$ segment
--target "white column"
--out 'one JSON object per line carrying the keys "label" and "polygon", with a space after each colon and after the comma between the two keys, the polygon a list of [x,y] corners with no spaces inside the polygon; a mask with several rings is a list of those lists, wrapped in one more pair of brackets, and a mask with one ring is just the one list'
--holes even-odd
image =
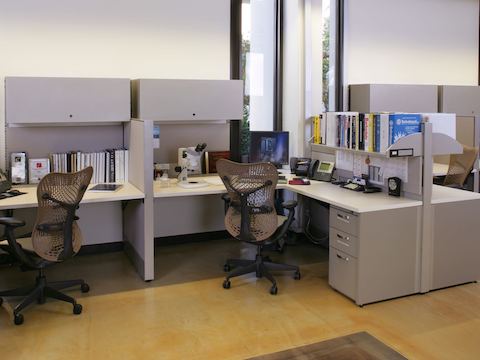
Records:
{"label": "white column", "polygon": [[305,130],[306,121],[305,116],[305,82],[304,23],[304,0],[292,1],[284,1],[283,62],[283,129],[290,132],[290,136],[289,153],[290,157],[295,156],[303,156],[308,153],[305,138],[306,137]]}
{"label": "white column", "polygon": [[250,130],[255,131],[269,131],[273,129],[274,91],[275,38],[276,29],[275,26],[275,19],[276,15],[275,10],[274,1],[270,1],[250,0],[251,18],[251,29],[250,52],[247,56],[247,86],[246,90],[250,97]]}

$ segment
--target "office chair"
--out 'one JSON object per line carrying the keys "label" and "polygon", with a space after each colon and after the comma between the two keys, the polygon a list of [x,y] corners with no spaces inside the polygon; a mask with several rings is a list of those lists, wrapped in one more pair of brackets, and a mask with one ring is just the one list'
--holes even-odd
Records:
{"label": "office chair", "polygon": [[0,306],[3,301],[2,297],[26,296],[13,310],[15,325],[20,325],[25,321],[21,311],[35,301],[42,305],[48,297],[71,303],[73,307],[73,313],[79,315],[82,311],[82,307],[75,299],[60,292],[60,290],[80,285],[82,293],[89,292],[89,285],[83,280],[75,280],[52,282],[48,283],[44,273],[44,268],[73,257],[79,250],[81,246],[82,238],[77,222],[78,218],[75,213],[91,179],[93,171],[92,166],[75,173],[52,173],[45,176],[38,185],[37,192],[38,205],[37,216],[31,239],[32,250],[22,247],[20,240],[15,237],[14,230],[25,225],[24,221],[10,217],[0,217],[0,224],[5,226],[5,236],[8,242],[8,247],[2,247],[15,256],[24,270],[38,270],[35,285],[6,291],[0,291]]}
{"label": "office chair", "polygon": [[450,159],[448,171],[447,175],[446,175],[442,185],[445,186],[463,188],[465,182],[472,169],[475,162],[477,158],[478,152],[478,148],[463,145],[463,154],[454,154],[450,155]]}
{"label": "office chair", "polygon": [[269,292],[273,295],[277,294],[278,288],[275,280],[269,271],[286,270],[295,271],[295,279],[300,279],[300,272],[298,266],[274,263],[269,258],[262,255],[263,247],[268,244],[275,243],[285,235],[294,218],[297,201],[287,201],[281,205],[289,211],[288,217],[278,217],[274,207],[275,189],[278,178],[277,170],[272,164],[266,163],[240,164],[220,158],[217,162],[217,170],[228,192],[227,200],[228,206],[225,218],[225,225],[228,232],[237,239],[257,246],[257,252],[255,260],[237,259],[228,259],[224,267],[224,271],[230,271],[231,267],[235,267],[226,277],[223,283],[224,289],[229,289],[231,285],[230,280],[231,278],[254,272],[258,278],[265,277],[271,281],[272,285]]}

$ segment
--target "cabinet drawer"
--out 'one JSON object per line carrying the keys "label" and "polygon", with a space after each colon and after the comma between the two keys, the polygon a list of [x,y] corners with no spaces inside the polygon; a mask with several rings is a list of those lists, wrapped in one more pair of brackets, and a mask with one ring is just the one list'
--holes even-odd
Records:
{"label": "cabinet drawer", "polygon": [[129,121],[131,116],[130,105],[130,79],[104,78],[16,77],[6,77],[5,82],[6,121],[10,124],[60,123],[107,122],[114,122]]}
{"label": "cabinet drawer", "polygon": [[353,235],[358,235],[358,217],[351,213],[338,209],[334,207],[330,207],[330,227],[333,227],[339,230],[347,233]]}
{"label": "cabinet drawer", "polygon": [[357,259],[349,255],[330,246],[329,259],[329,284],[334,288],[345,295],[354,300],[356,300],[357,288]]}
{"label": "cabinet drawer", "polygon": [[331,227],[329,233],[329,241],[331,246],[348,254],[356,257],[358,256],[357,247],[358,239],[354,236],[338,230]]}

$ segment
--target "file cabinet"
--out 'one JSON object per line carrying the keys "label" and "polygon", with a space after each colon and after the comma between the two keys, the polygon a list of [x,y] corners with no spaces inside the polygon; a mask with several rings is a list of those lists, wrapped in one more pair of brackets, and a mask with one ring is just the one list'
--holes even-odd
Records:
{"label": "file cabinet", "polygon": [[419,265],[417,257],[417,251],[420,245],[420,207],[403,208],[380,211],[356,213],[341,208],[330,206],[329,249],[329,284],[335,289],[353,300],[360,306],[368,303],[415,293],[419,291]]}
{"label": "file cabinet", "polygon": [[72,78],[50,77],[5,77],[5,100],[6,122],[10,125],[80,124],[111,123],[127,122],[131,119],[130,106],[130,80],[118,78]]}

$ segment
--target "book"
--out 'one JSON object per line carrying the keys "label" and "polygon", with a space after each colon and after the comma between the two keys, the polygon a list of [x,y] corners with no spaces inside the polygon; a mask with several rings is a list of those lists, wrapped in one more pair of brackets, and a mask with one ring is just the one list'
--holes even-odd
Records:
{"label": "book", "polygon": [[385,113],[380,115],[379,123],[380,127],[379,144],[379,150],[377,151],[384,153],[387,149],[389,146],[389,142],[388,138],[389,134],[389,113]]}
{"label": "book", "polygon": [[326,144],[326,122],[327,124],[326,113],[325,115],[324,113],[320,115],[320,138],[321,144]]}
{"label": "book", "polygon": [[406,114],[399,113],[395,114],[389,114],[389,145],[393,144],[401,138],[414,133],[421,132],[421,126],[422,118],[420,114]]}
{"label": "book", "polygon": [[312,123],[313,143],[315,144],[319,144],[321,143],[320,134],[320,115],[314,115],[312,119]]}
{"label": "book", "polygon": [[333,146],[331,147],[340,146],[338,145],[339,133],[339,117],[340,116],[335,113],[327,113],[326,116],[326,140],[325,142],[327,146]]}
{"label": "book", "polygon": [[49,173],[50,173],[50,160],[47,158],[43,158],[39,159],[29,159],[29,183],[32,184],[38,184],[43,177]]}
{"label": "book", "polygon": [[368,143],[368,148],[364,149],[367,151],[372,152],[374,151],[374,118],[372,113],[364,115],[367,117],[368,115],[368,125],[367,129]]}

